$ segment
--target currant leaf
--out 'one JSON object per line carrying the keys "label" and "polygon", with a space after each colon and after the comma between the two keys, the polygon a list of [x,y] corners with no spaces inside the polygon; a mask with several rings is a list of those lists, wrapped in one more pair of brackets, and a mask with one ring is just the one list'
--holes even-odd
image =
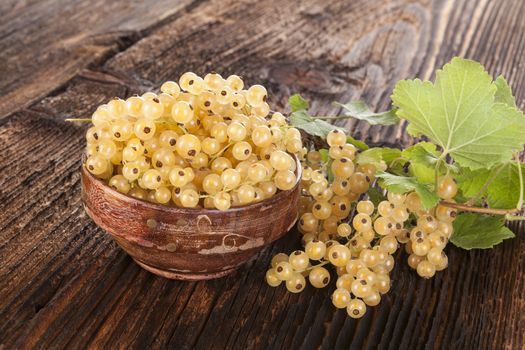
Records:
{"label": "currant leaf", "polygon": [[309,106],[309,105],[308,101],[303,98],[300,94],[295,94],[291,96],[290,96],[288,101],[292,112],[294,112],[302,110],[308,110]]}
{"label": "currant leaf", "polygon": [[459,165],[473,169],[489,168],[495,164],[510,160],[515,151],[521,149],[525,140],[525,118],[522,112],[515,108],[496,100],[497,86],[480,63],[455,57],[450,63],[445,65],[442,70],[437,71],[435,83],[418,79],[401,81],[396,84],[392,97],[394,106],[398,108],[397,115],[410,122],[407,131],[414,136],[423,135],[441,147],[443,154],[450,155]]}
{"label": "currant leaf", "polygon": [[383,160],[388,166],[396,159],[401,157],[401,150],[394,148],[390,148],[386,147],[382,148],[378,147],[374,147],[364,151],[358,154],[356,161],[359,164],[380,164]]}
{"label": "currant leaf", "polygon": [[437,205],[439,201],[439,197],[423,184],[419,183],[415,177],[409,177],[399,176],[384,172],[379,172],[375,175],[381,179],[380,186],[394,193],[404,193],[414,191],[419,195],[422,204],[425,209],[430,209]]}
{"label": "currant leaf", "polygon": [[323,120],[315,119],[311,116],[304,110],[301,110],[291,113],[289,120],[290,124],[295,127],[303,130],[307,133],[311,135],[320,137],[325,138],[330,131],[335,130],[339,130],[344,132],[344,129],[331,124]]}
{"label": "currant leaf", "polygon": [[510,107],[517,108],[514,96],[513,96],[511,88],[508,84],[504,77],[500,75],[494,82],[497,88],[495,96],[495,101],[504,103]]}
{"label": "currant leaf", "polygon": [[[490,207],[495,208],[510,209],[515,208],[520,196],[520,176],[517,163],[513,162],[509,162],[509,163],[502,165],[502,169],[495,169],[492,173],[498,171],[494,179],[487,188],[487,201]],[[522,182],[523,180],[523,174],[525,174],[525,167],[521,164]]]}
{"label": "currant leaf", "polygon": [[514,233],[504,225],[504,220],[502,217],[488,216],[470,213],[463,213],[458,215],[453,224],[454,228],[454,233],[450,240],[457,247],[469,250],[472,249],[484,249],[491,248],[506,239],[515,237]]}
{"label": "currant leaf", "polygon": [[484,198],[486,194],[486,190],[482,193],[480,193],[484,185],[488,180],[491,173],[491,169],[483,169],[471,170],[467,168],[461,168],[457,177],[456,176],[456,180],[458,187],[462,192],[462,193],[465,198],[471,198],[475,196],[479,193]]}
{"label": "currant leaf", "polygon": [[393,125],[398,123],[400,119],[398,118],[394,109],[389,111],[376,113],[371,110],[367,104],[362,101],[355,101],[344,104],[336,102],[334,104],[343,108],[344,110],[344,115],[346,116],[365,121],[372,125]]}
{"label": "currant leaf", "polygon": [[369,148],[369,146],[365,143],[362,141],[356,139],[351,136],[347,136],[347,143],[349,143],[361,150],[368,150]]}
{"label": "currant leaf", "polygon": [[[460,169],[462,170],[456,179],[459,187],[466,198],[471,198],[478,195],[482,198],[486,199],[487,204],[492,208],[505,209],[511,209],[516,207],[520,196],[520,180],[517,162],[508,162],[496,166],[491,169],[480,169],[473,171],[466,169]],[[525,182],[525,165],[520,163],[523,180]]]}

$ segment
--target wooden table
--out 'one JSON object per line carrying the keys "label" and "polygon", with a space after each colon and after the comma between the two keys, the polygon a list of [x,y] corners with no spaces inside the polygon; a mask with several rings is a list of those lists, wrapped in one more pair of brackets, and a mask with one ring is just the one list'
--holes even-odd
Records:
{"label": "wooden table", "polygon": [[[421,280],[405,265],[406,254],[398,254],[392,291],[359,322],[348,318],[345,311],[335,311],[329,299],[333,287],[318,291],[310,287],[298,296],[267,286],[263,278],[271,256],[278,251],[289,252],[298,246],[298,233],[292,232],[231,276],[212,281],[188,283],[161,279],[141,269],[100,229],[86,216],[80,200],[79,171],[85,127],[64,122],[65,117],[85,117],[109,98],[157,88],[161,82],[179,76],[183,71],[237,73],[250,83],[261,83],[269,87],[273,109],[284,109],[288,95],[298,91],[311,99],[313,113],[338,113],[330,102],[362,99],[379,109],[387,108],[392,87],[398,79],[415,77],[430,78],[435,70],[456,55],[478,59],[494,74],[504,74],[509,80],[522,107],[525,93],[525,2],[520,0],[439,0],[435,1],[381,0],[266,1],[214,0],[153,1],[8,0],[0,2],[0,349],[27,348],[134,348],[213,349],[368,348],[525,349],[525,233],[519,224],[512,227],[519,236],[489,251],[463,251],[449,246],[450,267],[430,281]],[[371,143],[397,144],[410,142],[400,126],[383,128],[352,122],[347,125],[354,135]]]}

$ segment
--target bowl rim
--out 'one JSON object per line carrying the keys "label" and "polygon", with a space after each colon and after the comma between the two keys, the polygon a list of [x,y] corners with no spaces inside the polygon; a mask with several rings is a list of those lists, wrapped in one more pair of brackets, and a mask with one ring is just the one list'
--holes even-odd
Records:
{"label": "bowl rim", "polygon": [[215,214],[234,213],[257,208],[273,204],[292,192],[300,185],[302,172],[302,168],[300,160],[296,155],[291,155],[294,157],[296,164],[296,183],[292,189],[285,191],[281,191],[271,197],[258,202],[242,206],[229,208],[228,210],[223,211],[218,209],[200,208],[189,208],[174,206],[170,206],[158,203],[154,203],[127,195],[116,190],[107,185],[106,183],[92,174],[86,169],[85,164],[87,157],[85,152],[82,157],[81,172],[82,175],[90,179],[91,182],[95,183],[113,196],[118,198],[126,202],[132,203],[137,202],[150,209],[176,213],[182,212],[200,214]]}

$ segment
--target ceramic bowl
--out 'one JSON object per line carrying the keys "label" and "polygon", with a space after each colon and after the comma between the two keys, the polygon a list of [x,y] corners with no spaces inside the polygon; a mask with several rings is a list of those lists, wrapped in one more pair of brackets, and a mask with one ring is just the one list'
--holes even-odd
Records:
{"label": "ceramic bowl", "polygon": [[271,198],[252,204],[223,211],[199,208],[183,208],[151,203],[128,196],[111,188],[88,172],[83,165],[81,169],[82,195],[85,210],[98,226],[107,231],[124,250],[143,268],[153,273],[170,279],[191,280],[211,279],[227,275],[252,258],[265,247],[288,232],[297,220],[300,190],[301,166],[297,159],[297,182],[292,190],[279,192]]}

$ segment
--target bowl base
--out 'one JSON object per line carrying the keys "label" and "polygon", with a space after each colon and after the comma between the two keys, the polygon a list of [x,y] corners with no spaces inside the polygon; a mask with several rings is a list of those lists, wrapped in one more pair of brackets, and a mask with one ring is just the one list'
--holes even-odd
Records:
{"label": "bowl base", "polygon": [[207,280],[213,279],[225,276],[230,274],[236,271],[237,267],[230,269],[218,272],[208,273],[186,273],[160,269],[144,263],[135,259],[134,260],[137,264],[146,270],[152,273],[165,278],[176,280],[192,281]]}

